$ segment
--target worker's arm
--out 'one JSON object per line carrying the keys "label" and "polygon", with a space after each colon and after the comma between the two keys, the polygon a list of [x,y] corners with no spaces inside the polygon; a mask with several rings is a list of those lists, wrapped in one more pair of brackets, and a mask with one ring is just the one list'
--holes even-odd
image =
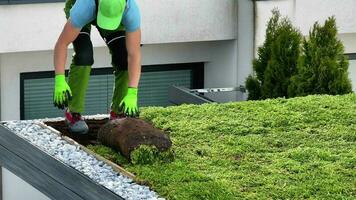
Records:
{"label": "worker's arm", "polygon": [[128,69],[129,81],[128,85],[129,87],[126,95],[119,105],[121,110],[123,111],[126,116],[131,117],[135,117],[139,116],[139,110],[137,100],[138,89],[137,88],[139,83],[141,72],[141,50],[140,46],[141,42],[141,33],[140,29],[133,32],[126,32],[126,45],[128,56]]}
{"label": "worker's arm", "polygon": [[141,46],[140,48],[141,42],[141,31],[139,28],[137,31],[133,32],[127,32],[126,35],[126,44],[128,55],[128,65],[129,83],[129,87],[137,88],[139,83],[141,72]]}
{"label": "worker's arm", "polygon": [[67,58],[67,49],[69,45],[70,44],[76,39],[80,32],[80,29],[79,29],[75,27],[71,24],[70,20],[68,20],[63,29],[56,43],[54,51],[54,59],[55,73],[58,74],[64,74],[65,70],[65,66]]}
{"label": "worker's arm", "polygon": [[80,33],[80,29],[75,28],[71,23],[69,19],[64,27],[62,32],[55,46],[54,54],[55,78],[55,82],[53,100],[54,106],[58,107],[59,109],[63,109],[68,106],[69,101],[72,96],[71,90],[67,83],[65,79],[65,67],[67,56],[67,49],[69,44],[74,41],[79,34]]}

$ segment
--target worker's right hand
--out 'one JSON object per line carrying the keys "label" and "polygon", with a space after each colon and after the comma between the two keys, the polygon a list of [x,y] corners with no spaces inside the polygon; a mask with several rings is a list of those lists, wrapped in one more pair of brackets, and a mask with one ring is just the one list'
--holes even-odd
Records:
{"label": "worker's right hand", "polygon": [[138,89],[136,88],[129,87],[126,95],[119,105],[119,109],[121,113],[122,111],[126,117],[138,117],[139,115],[139,109],[137,103],[137,97]]}
{"label": "worker's right hand", "polygon": [[62,74],[57,74],[55,77],[55,85],[53,99],[54,106],[60,108],[58,109],[63,109],[68,106],[69,99],[70,101],[72,97],[72,93],[70,88],[65,79],[65,76]]}

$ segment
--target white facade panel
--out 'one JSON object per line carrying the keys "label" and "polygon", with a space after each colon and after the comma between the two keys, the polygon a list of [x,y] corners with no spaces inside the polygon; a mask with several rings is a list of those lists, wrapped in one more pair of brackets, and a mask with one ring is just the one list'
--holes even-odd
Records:
{"label": "white facade panel", "polygon": [[[234,87],[238,85],[237,67],[232,67],[237,65],[237,61],[236,56],[237,54],[236,41],[232,42],[227,41],[223,42],[219,42],[214,44],[215,53],[212,52],[210,61],[206,63],[205,68],[205,88],[224,87]],[[229,93],[213,94],[215,93],[206,95],[216,101],[222,102],[235,101],[236,99],[236,92],[227,92]]]}
{"label": "white facade panel", "polygon": [[65,22],[65,18],[63,10],[64,3],[49,3],[45,4],[36,4],[14,5],[4,5],[0,6],[0,25],[1,29],[0,34],[0,53],[8,52],[29,51],[44,50],[54,48],[55,43]]}
{"label": "white facade panel", "polygon": [[182,42],[201,41],[224,40],[236,38],[237,12],[236,14],[237,2],[236,0],[170,0],[136,0],[142,9],[142,17],[143,43],[161,43]]}
{"label": "white facade panel", "polygon": [[[202,41],[227,40],[236,38],[236,14],[237,1],[233,0],[169,0],[137,0],[141,11],[142,19],[142,44]],[[65,22],[65,16],[63,11],[64,3],[49,3],[45,4],[5,5],[0,5],[0,26],[2,31],[0,31],[0,53],[16,52],[49,50],[53,49],[56,41],[60,33]],[[93,45],[99,47],[104,45],[104,43],[95,29],[93,27]]]}
{"label": "white facade panel", "polygon": [[356,53],[356,33],[349,33],[345,34],[339,34],[339,39],[343,42],[345,49],[345,53]]}
{"label": "white facade panel", "polygon": [[[237,73],[236,71],[237,78],[237,82],[235,86],[245,85],[246,77],[252,73],[252,61],[254,57],[254,39],[255,35],[253,34],[255,29],[254,24],[254,8],[253,1],[239,0],[238,3],[238,27],[237,29],[238,33],[238,37],[237,42],[235,46],[237,49],[237,56],[236,58],[237,62],[236,67],[237,65]],[[246,95],[241,95],[241,93],[237,93],[238,95],[237,99],[247,99]]]}
{"label": "white facade panel", "polygon": [[315,22],[317,21],[322,24],[328,17],[332,16],[336,17],[339,34],[345,37],[348,41],[352,41],[352,44],[344,43],[347,49],[354,48],[356,39],[356,12],[354,12],[356,5],[356,0],[337,0],[339,1],[331,0],[272,0],[270,1],[260,1],[256,2],[256,11],[257,9],[256,18],[256,47],[257,47],[263,44],[265,37],[265,32],[267,23],[271,16],[271,12],[275,7],[280,11],[283,16],[288,16],[292,22],[304,35],[308,35],[310,30]]}
{"label": "white facade panel", "polygon": [[308,34],[310,29],[316,21],[323,23],[328,17],[335,16],[336,18],[339,33],[356,33],[356,11],[355,13],[356,5],[356,0],[296,0],[296,12],[295,20],[296,18],[296,23],[300,28],[303,34]]}
{"label": "white facade panel", "polygon": [[294,8],[294,1],[290,0],[273,0],[271,1],[260,1],[256,2],[256,12],[257,10],[255,17],[255,43],[256,47],[258,47],[262,45],[264,41],[265,37],[265,33],[267,26],[268,21],[272,15],[272,10],[277,8],[280,12],[282,16],[287,16],[292,20],[290,21],[294,21],[294,13],[295,15]]}

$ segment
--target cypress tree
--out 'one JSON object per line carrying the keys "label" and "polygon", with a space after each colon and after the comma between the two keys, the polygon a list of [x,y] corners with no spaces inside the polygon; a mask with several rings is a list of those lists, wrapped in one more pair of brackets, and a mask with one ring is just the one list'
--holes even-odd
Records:
{"label": "cypress tree", "polygon": [[344,47],[341,41],[337,37],[336,19],[334,17],[330,17],[325,22],[323,26],[316,22],[309,34],[309,38],[303,40],[303,54],[301,57],[298,67],[298,74],[292,78],[288,91],[290,96],[303,96],[313,94],[329,94],[333,95],[340,94],[344,94],[352,92],[351,82],[348,76],[348,61],[344,53]]}
{"label": "cypress tree", "polygon": [[258,48],[258,57],[253,62],[253,69],[255,73],[255,76],[251,75],[246,79],[246,87],[249,92],[248,100],[254,100],[279,97],[287,97],[288,93],[288,86],[290,82],[290,77],[296,72],[296,68],[299,56],[301,39],[302,37],[299,31],[292,26],[292,24],[288,18],[281,18],[280,12],[276,9],[272,11],[272,16],[267,25],[266,34],[266,38],[262,46]]}
{"label": "cypress tree", "polygon": [[288,87],[290,83],[290,78],[296,73],[297,69],[297,65],[300,54],[300,45],[302,38],[301,34],[291,23],[286,17],[280,23],[276,32],[276,37],[272,45],[271,58],[267,65],[264,75],[264,82],[262,86],[262,94],[263,98],[267,98],[288,97]]}

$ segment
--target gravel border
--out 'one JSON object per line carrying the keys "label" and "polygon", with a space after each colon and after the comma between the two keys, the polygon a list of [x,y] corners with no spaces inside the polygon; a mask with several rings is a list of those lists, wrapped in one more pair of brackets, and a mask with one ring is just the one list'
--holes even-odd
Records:
{"label": "gravel border", "polygon": [[[19,136],[23,138],[41,150],[65,164],[81,172],[86,175],[98,184],[102,185],[127,200],[164,200],[164,198],[160,198],[158,194],[150,189],[148,186],[139,185],[129,178],[113,170],[112,167],[101,161],[96,159],[94,156],[87,153],[78,146],[70,144],[55,133],[52,130],[43,128],[38,124],[47,121],[56,121],[63,120],[63,118],[54,118],[50,119],[15,121],[5,121],[3,125]],[[85,117],[85,119],[98,119],[107,117],[107,115],[95,115],[93,116]]]}

